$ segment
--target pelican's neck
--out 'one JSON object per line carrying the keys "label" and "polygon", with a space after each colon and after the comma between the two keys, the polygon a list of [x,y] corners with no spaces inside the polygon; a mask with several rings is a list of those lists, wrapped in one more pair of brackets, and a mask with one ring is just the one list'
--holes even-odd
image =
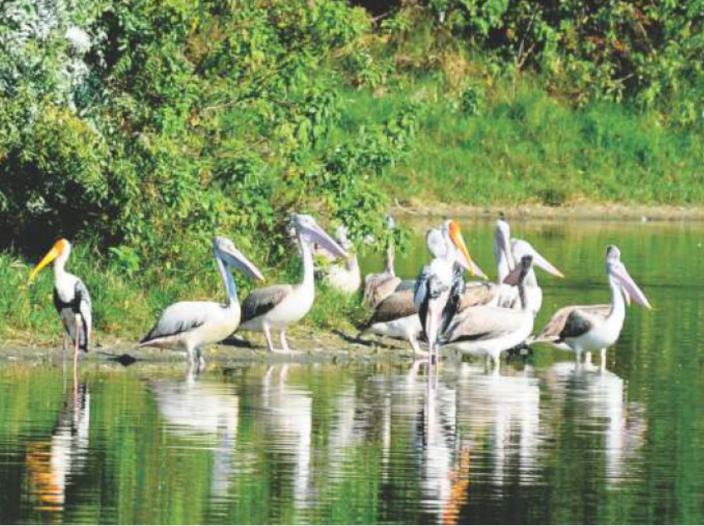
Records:
{"label": "pelican's neck", "polygon": [[506,277],[508,276],[511,270],[510,263],[507,258],[504,250],[503,250],[495,243],[494,249],[495,257],[497,261],[497,268],[498,284],[501,285]]}
{"label": "pelican's neck", "polygon": [[538,285],[537,278],[533,268],[531,267],[527,273],[525,277],[523,282],[526,287],[537,287]]}
{"label": "pelican's neck", "polygon": [[393,243],[389,243],[386,256],[386,265],[385,272],[391,276],[395,276],[395,269],[394,265],[395,257],[395,249]]}
{"label": "pelican's neck", "polygon": [[623,320],[625,317],[625,303],[622,290],[616,278],[610,275],[609,278],[609,283],[611,290],[612,298],[611,305],[611,309],[608,316],[609,319]]}
{"label": "pelican's neck", "polygon": [[314,288],[314,265],[312,252],[308,243],[299,232],[298,235],[298,241],[303,261],[303,275],[302,286]]}
{"label": "pelican's neck", "polygon": [[218,268],[227,296],[226,305],[229,307],[238,304],[236,284],[232,275],[228,270],[224,262],[220,256],[216,254],[216,260]]}

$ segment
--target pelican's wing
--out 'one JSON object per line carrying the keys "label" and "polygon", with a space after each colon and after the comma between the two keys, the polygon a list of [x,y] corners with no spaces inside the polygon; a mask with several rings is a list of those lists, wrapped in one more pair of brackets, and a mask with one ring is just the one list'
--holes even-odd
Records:
{"label": "pelican's wing", "polygon": [[255,290],[245,299],[242,305],[242,312],[241,325],[253,319],[268,313],[293,291],[293,286],[289,285],[274,285]]}
{"label": "pelican's wing", "polygon": [[386,273],[367,275],[365,279],[365,287],[363,299],[363,304],[371,308],[375,308],[378,304],[395,291],[401,279]]}
{"label": "pelican's wing", "polygon": [[535,339],[538,342],[552,342],[559,343],[566,337],[575,337],[580,335],[589,330],[589,326],[584,331],[584,324],[580,320],[580,316],[572,318],[573,312],[580,311],[592,316],[597,316],[606,317],[610,310],[610,305],[593,305],[589,306],[568,306],[558,310]]}
{"label": "pelican's wing", "polygon": [[370,326],[375,323],[379,323],[392,321],[417,314],[413,299],[413,291],[407,290],[406,291],[393,293],[381,302],[377,307],[368,324]]}
{"label": "pelican's wing", "polygon": [[465,341],[477,341],[497,338],[512,333],[522,326],[525,320],[524,313],[508,309],[485,306],[479,306],[466,309],[455,317],[446,334],[445,343],[451,343]]}
{"label": "pelican's wing", "polygon": [[465,289],[459,308],[460,312],[468,308],[478,306],[485,305],[491,302],[495,297],[497,290],[497,286],[492,283],[484,281],[467,282]]}
{"label": "pelican's wing", "polygon": [[205,324],[212,314],[212,306],[219,307],[217,304],[206,302],[179,302],[167,308],[153,327],[140,341],[140,345],[148,345],[156,340],[174,337],[193,330]]}

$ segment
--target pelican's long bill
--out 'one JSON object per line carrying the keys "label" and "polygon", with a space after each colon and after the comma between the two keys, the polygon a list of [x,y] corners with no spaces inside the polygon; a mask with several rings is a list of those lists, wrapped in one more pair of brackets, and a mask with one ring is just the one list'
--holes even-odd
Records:
{"label": "pelican's long bill", "polygon": [[237,249],[228,238],[217,236],[214,241],[214,246],[220,253],[224,261],[229,265],[255,280],[263,281],[264,277],[258,268]]}
{"label": "pelican's long bill", "polygon": [[561,272],[538,252],[535,249],[532,254],[533,258],[533,264],[538,267],[539,267],[550,274],[560,278],[564,278],[564,274]]}
{"label": "pelican's long bill", "polygon": [[316,243],[335,256],[345,258],[348,256],[347,252],[312,219],[301,227],[301,233],[310,238]]}
{"label": "pelican's long bill", "polygon": [[526,254],[521,258],[520,262],[509,274],[504,280],[504,283],[513,286],[519,286],[525,277],[534,261],[534,256],[530,254]]}
{"label": "pelican's long bill", "polygon": [[632,299],[641,305],[649,309],[653,308],[646,297],[630,275],[623,264],[619,262],[611,267],[611,272],[617,279],[623,291]]}
{"label": "pelican's long bill", "polygon": [[462,234],[459,223],[453,220],[449,221],[449,234],[453,243],[459,250],[462,253],[464,261],[460,260],[460,264],[468,270],[471,276],[478,276],[487,279],[486,275],[474,262],[471,258]]}
{"label": "pelican's long bill", "polygon": [[65,243],[63,239],[58,240],[52,248],[44,257],[41,261],[31,272],[29,278],[30,283],[39,272],[51,263],[58,257],[60,256],[64,249]]}

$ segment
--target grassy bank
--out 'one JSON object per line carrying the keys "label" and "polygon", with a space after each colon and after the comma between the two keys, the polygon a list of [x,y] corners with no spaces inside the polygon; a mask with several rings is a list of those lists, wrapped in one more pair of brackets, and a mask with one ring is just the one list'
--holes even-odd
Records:
{"label": "grassy bank", "polygon": [[466,115],[444,92],[441,83],[413,83],[392,89],[379,98],[369,93],[350,93],[345,98],[348,126],[352,129],[371,116],[381,121],[411,99],[418,101],[421,115],[413,148],[406,162],[391,169],[384,177],[384,185],[391,198],[411,207],[436,203],[481,206],[525,205],[568,206],[582,202],[597,204],[701,206],[704,202],[704,150],[701,146],[703,138],[695,129],[684,130],[664,124],[659,113],[636,111],[624,104],[596,103],[577,108],[561,102],[530,82],[524,80],[515,92],[509,82],[486,89],[486,98],[476,114]]}
{"label": "grassy bank", "polygon": [[[224,293],[214,263],[200,273],[181,272],[175,279],[160,279],[156,271],[149,277],[129,277],[116,265],[105,264],[97,252],[78,246],[73,251],[68,270],[84,279],[92,297],[96,343],[103,345],[138,341],[151,327],[163,310],[174,302],[188,300],[223,301]],[[0,254],[0,282],[3,286],[0,295],[0,341],[7,345],[13,342],[22,345],[60,345],[63,334],[60,323],[52,302],[53,278],[51,271],[43,271],[31,285],[27,282],[31,267],[21,258],[6,254]],[[316,293],[316,303],[300,328],[293,328],[293,338],[313,329],[330,330],[334,328],[350,333],[355,333],[355,325],[367,317],[358,297],[346,298],[318,283]],[[279,282],[296,282],[300,279],[296,268],[290,272],[268,273],[267,285]],[[252,285],[235,276],[241,284],[237,292],[241,302]],[[262,339],[249,333],[246,337],[257,341]]]}

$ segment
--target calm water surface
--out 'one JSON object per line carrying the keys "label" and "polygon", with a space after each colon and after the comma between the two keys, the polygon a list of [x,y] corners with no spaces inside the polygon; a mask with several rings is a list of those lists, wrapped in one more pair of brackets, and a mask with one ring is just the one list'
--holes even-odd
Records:
{"label": "calm water surface", "polygon": [[[655,306],[653,312],[631,307],[620,340],[608,353],[607,371],[586,367],[576,370],[569,354],[540,347],[528,362],[503,365],[498,375],[486,372],[482,363],[444,363],[433,389],[429,390],[425,369],[406,364],[233,364],[211,367],[199,375],[189,375],[185,367],[141,364],[126,368],[84,363],[78,378],[63,375],[61,366],[0,363],[0,523],[542,523],[699,523],[704,521],[704,357],[703,351],[704,228],[700,226],[627,223],[513,223],[514,233],[529,240],[568,276],[565,280],[539,275],[546,295],[538,326],[560,305],[609,300],[602,263],[605,244],[618,243],[628,268]],[[491,252],[492,223],[463,222],[470,250],[484,270],[494,274]],[[417,244],[398,266],[403,275],[414,276],[424,258],[421,224]],[[380,267],[380,259],[364,260],[367,269]]]}

